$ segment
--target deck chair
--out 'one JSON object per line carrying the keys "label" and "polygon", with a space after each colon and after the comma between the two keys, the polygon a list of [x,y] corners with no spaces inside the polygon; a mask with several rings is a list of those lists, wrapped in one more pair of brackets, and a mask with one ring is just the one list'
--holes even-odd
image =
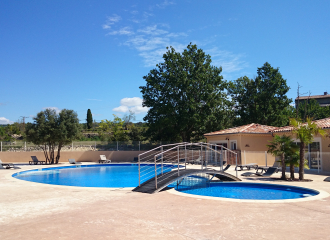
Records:
{"label": "deck chair", "polygon": [[250,170],[252,168],[257,169],[258,167],[259,166],[255,163],[248,163],[250,164],[241,165],[237,165],[237,167],[235,167],[235,171],[237,168],[240,168],[241,172],[244,168],[244,167],[248,169],[246,170]]}
{"label": "deck chair", "polygon": [[1,159],[0,160],[0,169],[2,169],[7,168],[5,169],[15,168],[15,167],[13,163],[3,163]]}
{"label": "deck chair", "polygon": [[46,161],[39,161],[37,157],[35,156],[31,156],[32,160],[33,161],[29,161],[30,166],[32,164],[38,165],[36,164],[46,164]]}
{"label": "deck chair", "polygon": [[111,163],[111,160],[105,158],[107,157],[104,155],[100,155],[100,158],[99,163]]}
{"label": "deck chair", "polygon": [[225,165],[227,166],[221,171],[224,172],[229,169],[231,165],[229,164]]}
{"label": "deck chair", "polygon": [[265,173],[263,174],[259,173],[255,172],[257,173],[251,172],[247,172],[240,175],[242,176],[248,176],[255,175],[265,177],[269,177],[277,171],[277,167],[269,167]]}
{"label": "deck chair", "polygon": [[68,159],[69,163],[72,164],[76,164],[78,163],[74,160],[76,159]]}
{"label": "deck chair", "polygon": [[[257,171],[257,173],[259,173],[259,169],[261,174],[264,170],[266,172],[267,171],[269,167],[262,167],[258,166]],[[282,170],[282,167],[276,167],[272,166],[275,168],[277,168],[277,169],[276,173]]]}
{"label": "deck chair", "polygon": [[198,159],[194,160],[193,159],[193,164],[202,164],[201,157],[201,155]]}

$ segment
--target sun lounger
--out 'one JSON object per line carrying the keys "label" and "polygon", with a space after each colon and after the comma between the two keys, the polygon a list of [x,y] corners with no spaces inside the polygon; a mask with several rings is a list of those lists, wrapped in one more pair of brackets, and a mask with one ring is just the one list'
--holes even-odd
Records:
{"label": "sun lounger", "polygon": [[105,158],[107,157],[104,155],[100,155],[100,158],[99,163],[111,163],[111,160]]}
{"label": "sun lounger", "polygon": [[29,161],[30,166],[32,164],[38,165],[36,164],[46,164],[46,161],[39,161],[36,156],[31,156],[32,160],[33,161]]}
{"label": "sun lounger", "polygon": [[[262,167],[258,166],[257,170],[257,174],[258,173],[262,173],[267,171],[269,167]],[[276,173],[282,169],[282,167],[274,167],[278,169],[277,170]],[[259,171],[260,169],[260,172]]]}
{"label": "sun lounger", "polygon": [[195,160],[192,161],[193,164],[202,164],[201,157],[201,156]]}
{"label": "sun lounger", "polygon": [[237,165],[237,167],[235,167],[235,171],[237,168],[240,168],[240,170],[244,170],[244,167],[248,170],[252,169],[250,168],[257,169],[258,167],[259,166],[255,163],[251,163],[249,164],[241,165]]}
{"label": "sun lounger", "polygon": [[76,164],[78,163],[74,160],[76,159],[68,159],[69,163],[72,164]]}
{"label": "sun lounger", "polygon": [[247,172],[240,175],[243,176],[248,176],[255,175],[259,176],[268,177],[272,175],[273,174],[278,171],[278,168],[276,167],[269,167],[265,173],[263,174],[257,172],[253,173],[255,172]]}
{"label": "sun lounger", "polygon": [[0,158],[0,168],[4,169],[3,168],[5,167],[6,169],[15,168],[14,164],[12,163],[3,163]]}
{"label": "sun lounger", "polygon": [[222,170],[223,172],[229,169],[231,165],[230,164],[226,164],[228,165]]}

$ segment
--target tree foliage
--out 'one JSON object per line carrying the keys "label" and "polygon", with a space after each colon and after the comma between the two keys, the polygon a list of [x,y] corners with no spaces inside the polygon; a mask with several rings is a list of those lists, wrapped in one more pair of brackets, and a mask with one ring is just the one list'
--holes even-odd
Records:
{"label": "tree foliage", "polygon": [[87,124],[87,129],[91,129],[93,126],[93,119],[92,114],[90,109],[88,109],[87,112],[87,116],[86,120]]}
{"label": "tree foliage", "polygon": [[101,137],[101,139],[109,141],[127,141],[128,137],[124,129],[124,125],[125,121],[115,115],[112,116],[114,116],[114,120],[113,121],[109,120],[101,120],[101,123],[99,123],[98,130]]}
{"label": "tree foliage", "polygon": [[330,106],[322,107],[319,104],[315,99],[311,99],[309,100],[304,100],[299,103],[297,110],[297,118],[302,120],[303,122],[307,121],[307,117],[308,118],[315,120],[326,118],[330,117]]}
{"label": "tree foliage", "polygon": [[152,136],[153,140],[176,141],[188,141],[200,139],[204,133],[225,128],[231,125],[231,113],[230,103],[224,90],[227,86],[227,82],[222,79],[221,73],[222,69],[211,65],[211,57],[205,53],[202,49],[198,49],[196,45],[189,44],[185,50],[181,53],[175,51],[173,47],[167,48],[167,52],[163,55],[164,62],[157,64],[155,69],[153,69],[143,78],[146,82],[146,86],[140,87],[144,99],[143,106],[150,107],[148,112],[144,119],[148,125],[147,135]]}
{"label": "tree foliage", "polygon": [[[51,109],[47,109],[38,113],[36,117],[34,117],[34,123],[30,123],[26,125],[26,136],[28,141],[40,146],[43,149],[46,161],[50,164],[57,163],[59,162],[61,149],[64,145],[68,144],[78,137],[77,136],[80,132],[79,121],[76,113],[72,110],[63,109],[59,114],[56,114],[56,111]],[[57,153],[55,157],[55,151],[57,148]]]}
{"label": "tree foliage", "polygon": [[[275,135],[273,139],[267,147],[268,147],[268,152],[272,153],[275,156],[279,156],[281,160],[282,171],[282,175],[281,178],[285,180],[286,178],[285,174],[287,161],[291,160],[291,165],[289,166],[294,165],[293,159],[294,161],[294,155],[298,149],[299,147],[292,141],[290,137],[285,135],[281,136]],[[293,169],[293,174],[291,171],[291,178],[294,178],[294,167]],[[291,167],[290,170],[292,170]]]}
{"label": "tree foliage", "polygon": [[254,79],[250,79],[245,76],[238,79],[231,84],[229,91],[235,103],[236,114],[237,118],[235,124],[238,125],[243,125],[253,123],[259,123],[264,125],[277,126],[285,126],[288,122],[289,107],[292,100],[287,97],[286,95],[290,88],[287,85],[286,81],[282,76],[278,68],[274,69],[267,61],[262,67],[257,69],[257,77]]}
{"label": "tree foliage", "polygon": [[293,119],[290,120],[290,124],[293,128],[293,132],[296,136],[296,138],[300,140],[300,149],[299,154],[300,152],[299,171],[299,180],[303,180],[304,178],[304,170],[305,160],[304,156],[305,150],[305,146],[313,142],[314,136],[318,134],[322,135],[323,137],[326,133],[326,132],[320,128],[314,123],[313,124],[312,120],[308,117],[306,123],[303,123],[303,122],[299,120]]}

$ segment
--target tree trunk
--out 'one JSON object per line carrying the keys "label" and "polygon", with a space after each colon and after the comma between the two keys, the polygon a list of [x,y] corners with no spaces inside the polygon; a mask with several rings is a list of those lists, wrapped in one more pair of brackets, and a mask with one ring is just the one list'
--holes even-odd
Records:
{"label": "tree trunk", "polygon": [[305,144],[306,143],[302,142],[300,144],[300,156],[299,171],[299,180],[303,180],[304,178],[304,152]]}
{"label": "tree trunk", "polygon": [[49,164],[49,158],[47,150],[47,145],[45,144],[43,148],[42,146],[44,153],[46,164],[48,162]]}
{"label": "tree trunk", "polygon": [[281,179],[286,180],[286,176],[285,175],[286,168],[284,154],[282,154],[281,157],[282,170],[282,174]]}
{"label": "tree trunk", "polygon": [[290,164],[290,177],[293,181],[294,179],[294,165],[292,164]]}
{"label": "tree trunk", "polygon": [[50,164],[54,164],[54,149],[55,151],[54,146],[55,148],[54,144],[51,144],[50,142],[49,147],[49,152],[50,160],[49,158]]}
{"label": "tree trunk", "polygon": [[62,146],[61,146],[59,143],[58,148],[56,159],[56,162],[54,163],[58,164],[59,163],[60,155],[60,151]]}

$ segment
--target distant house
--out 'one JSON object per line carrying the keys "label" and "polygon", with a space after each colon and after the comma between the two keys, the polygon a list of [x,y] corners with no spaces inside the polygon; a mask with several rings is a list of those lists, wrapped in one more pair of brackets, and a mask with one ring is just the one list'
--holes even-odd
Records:
{"label": "distant house", "polygon": [[299,104],[306,101],[310,101],[311,99],[315,99],[320,105],[321,107],[330,106],[330,94],[329,94],[326,92],[324,92],[324,95],[305,96],[300,97],[295,99],[295,105],[296,109],[298,105]]}
{"label": "distant house", "polygon": [[[235,150],[241,153],[240,159],[242,164],[249,163],[256,163],[259,165],[265,165],[266,161],[268,165],[273,165],[275,161],[275,157],[266,152],[268,151],[267,144],[272,140],[274,135],[290,135],[299,145],[299,140],[295,139],[290,126],[284,127],[277,127],[269,126],[253,123],[247,125],[231,128],[204,134],[208,143],[214,144],[218,146],[218,150],[222,146],[231,150]],[[330,172],[330,122],[330,118],[326,118],[314,121],[313,122],[319,127],[327,131],[329,136],[323,139],[321,136],[315,136],[313,143],[306,146],[306,157],[309,161],[309,167],[312,168]]]}

